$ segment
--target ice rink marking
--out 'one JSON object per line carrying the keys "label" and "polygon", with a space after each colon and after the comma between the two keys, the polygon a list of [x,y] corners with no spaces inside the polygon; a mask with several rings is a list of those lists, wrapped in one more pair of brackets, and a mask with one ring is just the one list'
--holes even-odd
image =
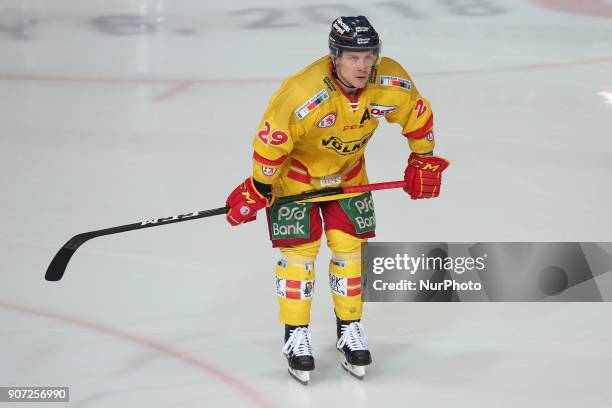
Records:
{"label": "ice rink marking", "polygon": [[221,381],[242,394],[247,399],[255,405],[259,407],[272,407],[272,404],[265,399],[262,395],[248,385],[218,368],[195,357],[184,354],[162,343],[155,341],[108,326],[54,313],[36,309],[30,307],[0,302],[0,308],[29,314],[35,316],[45,318],[80,327],[117,338],[160,353],[206,372],[213,377]]}
{"label": "ice rink marking", "polygon": [[[208,79],[180,79],[146,78],[81,77],[77,76],[71,77],[36,75],[0,74],[0,80],[19,81],[55,81],[101,83],[149,84],[170,86],[171,87],[153,98],[154,101],[163,101],[168,100],[196,85],[213,84],[223,83],[228,84],[269,83],[280,83],[284,80],[280,78],[230,78]],[[467,75],[549,69],[607,63],[612,63],[612,56],[604,56],[604,57],[570,61],[498,67],[454,70],[444,71],[414,72],[413,77],[425,77]]]}

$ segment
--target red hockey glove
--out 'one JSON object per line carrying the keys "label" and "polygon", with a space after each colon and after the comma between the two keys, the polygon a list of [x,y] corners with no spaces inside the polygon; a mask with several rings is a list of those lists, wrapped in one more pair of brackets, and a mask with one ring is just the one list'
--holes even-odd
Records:
{"label": "red hockey glove", "polygon": [[256,211],[264,208],[270,204],[270,201],[257,190],[254,184],[252,176],[232,191],[226,201],[226,205],[231,207],[226,216],[227,221],[233,226],[256,220]]}
{"label": "red hockey glove", "polygon": [[404,174],[404,179],[407,185],[404,189],[413,199],[432,198],[439,196],[441,181],[441,173],[448,167],[449,163],[446,159],[435,156],[427,156],[411,153],[408,160],[408,165]]}

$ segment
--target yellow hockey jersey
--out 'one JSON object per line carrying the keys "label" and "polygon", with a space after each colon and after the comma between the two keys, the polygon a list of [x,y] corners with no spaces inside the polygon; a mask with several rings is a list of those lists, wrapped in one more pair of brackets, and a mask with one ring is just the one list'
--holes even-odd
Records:
{"label": "yellow hockey jersey", "polygon": [[306,178],[318,178],[322,180],[333,175],[346,174],[361,168],[365,149],[381,118],[400,125],[412,151],[419,153],[431,153],[434,147],[433,126],[433,117],[429,101],[421,96],[409,75],[395,60],[383,57],[378,65],[373,67],[367,85],[353,97],[346,95],[333,76],[331,57],[325,56],[286,80],[272,97],[254,138],[253,175],[256,181],[274,185],[282,174],[287,175],[287,168],[295,176]]}

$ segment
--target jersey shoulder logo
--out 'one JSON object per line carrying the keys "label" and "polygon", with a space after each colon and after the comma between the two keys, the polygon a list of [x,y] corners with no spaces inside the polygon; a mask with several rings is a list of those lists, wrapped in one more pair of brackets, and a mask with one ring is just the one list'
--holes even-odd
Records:
{"label": "jersey shoulder logo", "polygon": [[381,75],[380,78],[380,85],[385,86],[397,87],[409,90],[411,89],[411,84],[409,80],[400,77],[390,76],[385,76]]}
{"label": "jersey shoulder logo", "polygon": [[296,116],[301,120],[320,105],[320,104],[329,99],[329,95],[325,89],[322,89],[315,95],[306,102],[295,111]]}

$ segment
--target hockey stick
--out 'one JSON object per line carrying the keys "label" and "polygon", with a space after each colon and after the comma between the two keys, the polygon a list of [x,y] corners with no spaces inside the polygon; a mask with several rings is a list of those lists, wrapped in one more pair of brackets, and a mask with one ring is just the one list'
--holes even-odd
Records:
{"label": "hockey stick", "polygon": [[[164,225],[219,215],[226,214],[229,210],[229,206],[213,209],[200,211],[163,218],[159,218],[125,225],[87,232],[79,234],[71,238],[58,252],[52,260],[46,272],[45,277],[46,281],[59,281],[63,276],[71,258],[79,247],[89,240],[97,237]],[[342,194],[366,192],[386,189],[401,188],[405,186],[405,181],[376,183],[350,187],[338,187],[303,193],[295,195],[280,197],[276,200],[276,204],[281,204],[289,202],[296,202],[310,199],[333,196]]]}

